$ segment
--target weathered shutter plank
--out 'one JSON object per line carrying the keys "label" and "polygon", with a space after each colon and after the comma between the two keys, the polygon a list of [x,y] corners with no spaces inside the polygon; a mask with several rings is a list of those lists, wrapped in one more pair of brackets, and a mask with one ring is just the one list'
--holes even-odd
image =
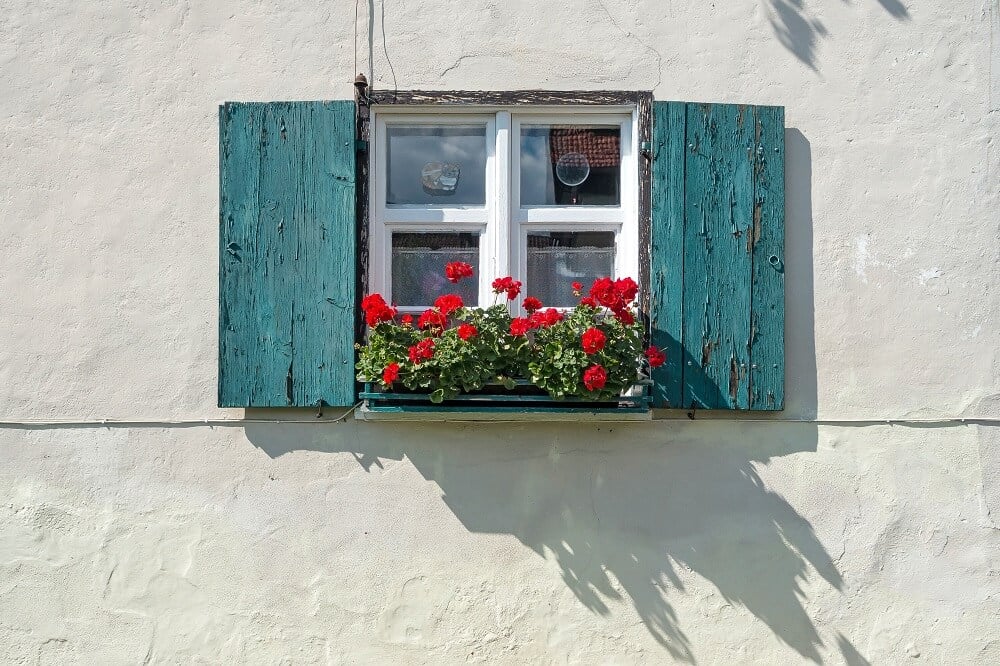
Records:
{"label": "weathered shutter plank", "polygon": [[745,106],[688,104],[687,113],[687,151],[685,177],[684,294],[685,315],[683,347],[686,355],[696,361],[685,370],[683,405],[710,408],[746,409],[748,405],[748,344],[750,328],[750,293],[751,259],[747,243],[747,233],[751,226],[753,205],[753,148],[754,128],[752,110]]}
{"label": "weathered shutter plank", "polygon": [[752,275],[750,356],[751,362],[749,392],[749,409],[778,410],[784,407],[784,212],[785,208],[784,183],[784,109],[780,107],[762,107],[754,107],[756,155],[754,180],[755,202],[752,242]]}
{"label": "weathered shutter plank", "polygon": [[682,299],[678,297],[683,290],[683,252],[678,251],[684,245],[684,212],[686,105],[680,102],[654,103],[652,116],[654,161],[652,166],[650,279],[651,291],[651,342],[666,353],[666,363],[653,371],[653,401],[658,406],[680,407],[682,398],[682,380],[684,357],[682,345]]}
{"label": "weathered shutter plank", "polygon": [[354,105],[350,102],[314,102],[227,104],[220,109],[220,276],[219,405],[229,407],[313,406],[321,402],[331,405],[348,405],[354,401],[355,201]]}
{"label": "weathered shutter plank", "polygon": [[654,406],[771,410],[783,408],[784,356],[783,334],[784,318],[783,262],[784,222],[784,121],[782,108],[736,105],[657,102],[653,105],[654,154],[651,221],[651,339],[668,352],[668,364],[654,372]]}

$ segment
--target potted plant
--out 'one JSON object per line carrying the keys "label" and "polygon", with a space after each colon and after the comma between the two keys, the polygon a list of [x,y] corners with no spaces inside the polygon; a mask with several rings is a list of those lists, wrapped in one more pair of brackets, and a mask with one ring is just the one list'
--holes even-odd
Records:
{"label": "potted plant", "polygon": [[[571,403],[616,403],[630,388],[643,383],[649,368],[662,364],[665,356],[653,346],[643,349],[643,332],[633,312],[639,286],[630,278],[614,280],[607,277],[596,279],[585,296],[581,283],[572,283],[579,304],[569,309],[546,308],[537,298],[527,296],[521,304],[526,316],[511,316],[510,305],[520,297],[521,283],[508,276],[492,281],[495,303],[488,308],[466,307],[457,294],[445,294],[416,318],[408,314],[401,315],[378,294],[366,295],[361,304],[368,330],[367,343],[359,346],[358,379],[368,383],[367,398],[390,394],[398,398],[407,394],[421,396],[436,404],[472,396],[510,392],[543,394],[544,400]],[[445,276],[453,284],[474,274],[470,265],[455,261],[446,265]]]}

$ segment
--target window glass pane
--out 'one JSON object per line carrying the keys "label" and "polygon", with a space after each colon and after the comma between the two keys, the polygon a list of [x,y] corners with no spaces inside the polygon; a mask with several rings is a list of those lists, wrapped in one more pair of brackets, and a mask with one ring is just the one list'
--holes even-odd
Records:
{"label": "window glass pane", "polygon": [[415,204],[445,206],[485,204],[486,148],[486,125],[387,125],[386,168],[386,205]]}
{"label": "window glass pane", "polygon": [[600,127],[596,126],[535,125],[521,127],[520,146],[520,194],[522,206],[556,205],[615,206],[620,205],[621,174],[620,161],[621,132],[618,126]]}
{"label": "window glass pane", "polygon": [[[392,301],[399,306],[430,306],[440,294],[457,293],[467,305],[478,305],[479,245],[479,235],[471,233],[445,233],[393,233],[392,238],[392,256],[391,260],[392,282]],[[466,278],[454,285],[445,279],[445,265],[454,261],[466,262],[472,266],[476,277]]]}
{"label": "window glass pane", "polygon": [[577,281],[583,283],[585,291],[596,278],[614,275],[615,247],[615,234],[611,232],[550,232],[527,234],[527,294],[539,298],[545,306],[568,307],[575,305],[579,300],[572,294],[572,282]]}

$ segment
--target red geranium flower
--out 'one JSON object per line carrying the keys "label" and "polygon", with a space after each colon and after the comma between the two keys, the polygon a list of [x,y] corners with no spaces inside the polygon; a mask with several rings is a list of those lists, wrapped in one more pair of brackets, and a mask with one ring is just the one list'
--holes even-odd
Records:
{"label": "red geranium flower", "polygon": [[369,327],[373,327],[382,322],[392,320],[395,314],[395,310],[387,306],[380,309],[369,309],[365,314],[365,319],[366,323]]}
{"label": "red geranium flower", "polygon": [[361,303],[362,310],[365,312],[365,319],[366,323],[369,327],[373,327],[379,323],[385,321],[390,321],[395,317],[397,310],[387,305],[382,296],[376,293],[365,297]]}
{"label": "red geranium flower", "polygon": [[464,304],[461,297],[455,294],[445,294],[437,298],[434,304],[437,309],[446,317],[448,316],[457,309],[463,307]]}
{"label": "red geranium flower", "polygon": [[374,326],[383,321],[391,321],[394,317],[396,313],[396,309],[388,306],[384,306],[378,309],[374,308],[368,310],[365,315],[366,320],[366,324],[370,327]]}
{"label": "red geranium flower", "polygon": [[461,262],[452,262],[447,264],[446,263],[445,272],[446,278],[453,283],[457,283],[463,278],[473,276],[473,267],[467,263]]}
{"label": "red geranium flower", "polygon": [[544,313],[545,318],[544,323],[546,327],[551,326],[563,320],[564,318],[563,314],[558,310],[554,308],[547,308]]}
{"label": "red geranium flower", "polygon": [[624,304],[621,294],[615,288],[615,284],[608,276],[595,280],[590,290],[590,297],[594,299],[601,305],[613,310],[617,310],[622,308]]}
{"label": "red geranium flower", "polygon": [[594,298],[589,296],[581,299],[580,302],[581,305],[586,305],[593,308],[597,308],[598,304]]}
{"label": "red geranium flower", "polygon": [[478,331],[476,327],[470,324],[464,323],[457,327],[457,334],[460,339],[466,340],[477,335]]}
{"label": "red geranium flower", "polygon": [[401,316],[401,322],[404,326],[408,326],[412,325],[413,319],[412,315],[407,313]]}
{"label": "red geranium flower", "polygon": [[361,302],[361,309],[366,312],[371,309],[378,309],[386,306],[387,305],[382,296],[378,292],[364,297]]}
{"label": "red geranium flower", "polygon": [[606,385],[607,374],[604,368],[598,363],[587,368],[583,374],[583,383],[588,391],[594,391],[602,389]]}
{"label": "red geranium flower", "polygon": [[551,326],[558,322],[563,320],[563,316],[559,311],[554,308],[548,308],[547,310],[541,311],[537,311],[531,314],[529,321],[532,328],[539,328]]}
{"label": "red geranium flower", "polygon": [[434,340],[430,338],[426,338],[417,343],[417,345],[409,347],[409,358],[413,363],[418,364],[422,361],[432,359],[434,352]]}
{"label": "red geranium flower", "polygon": [[427,309],[421,315],[418,320],[418,327],[422,330],[430,328],[444,328],[447,324],[447,320],[446,316],[436,309]]}
{"label": "red geranium flower", "polygon": [[519,317],[512,319],[510,326],[510,334],[516,336],[524,336],[531,327],[529,319]]}
{"label": "red geranium flower", "polygon": [[652,368],[658,367],[664,364],[666,359],[666,355],[656,347],[651,345],[646,349],[645,354]]}
{"label": "red geranium flower", "polygon": [[606,336],[601,330],[591,327],[582,334],[581,339],[583,349],[588,355],[596,353],[605,347],[606,340]]}
{"label": "red geranium flower", "polygon": [[525,298],[523,302],[523,306],[527,313],[530,314],[538,310],[542,307],[541,301],[535,297],[530,296]]}
{"label": "red geranium flower", "polygon": [[578,282],[579,281],[574,281],[572,284],[572,288],[575,295],[579,295],[580,292],[582,292],[583,287],[582,283]]}
{"label": "red geranium flower", "polygon": [[394,383],[398,377],[400,368],[398,363],[393,362],[386,366],[383,372],[382,378],[384,383],[388,385]]}
{"label": "red geranium flower", "polygon": [[636,298],[638,291],[638,285],[632,278],[628,277],[614,281],[614,288],[623,302],[627,304]]}
{"label": "red geranium flower", "polygon": [[635,318],[633,314],[629,309],[623,309],[615,312],[615,317],[621,322],[626,325],[630,325],[635,322]]}
{"label": "red geranium flower", "polygon": [[508,300],[514,300],[519,295],[522,283],[513,279],[512,277],[508,276],[502,278],[498,278],[493,281],[492,286],[493,291],[498,294],[502,292],[506,292]]}

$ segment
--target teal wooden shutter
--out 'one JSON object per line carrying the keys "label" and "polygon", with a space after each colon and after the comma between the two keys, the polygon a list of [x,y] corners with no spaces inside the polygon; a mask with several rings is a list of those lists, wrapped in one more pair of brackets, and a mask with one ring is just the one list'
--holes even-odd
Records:
{"label": "teal wooden shutter", "polygon": [[753,410],[780,410],[784,403],[784,108],[778,107],[670,102],[653,103],[654,158],[652,170],[650,316],[652,342],[665,350],[669,361],[654,373],[654,405],[660,407]]}
{"label": "teal wooden shutter", "polygon": [[354,362],[356,279],[355,107],[352,101],[325,102],[227,103],[220,108],[219,407],[255,407],[351,405],[355,397]]}

